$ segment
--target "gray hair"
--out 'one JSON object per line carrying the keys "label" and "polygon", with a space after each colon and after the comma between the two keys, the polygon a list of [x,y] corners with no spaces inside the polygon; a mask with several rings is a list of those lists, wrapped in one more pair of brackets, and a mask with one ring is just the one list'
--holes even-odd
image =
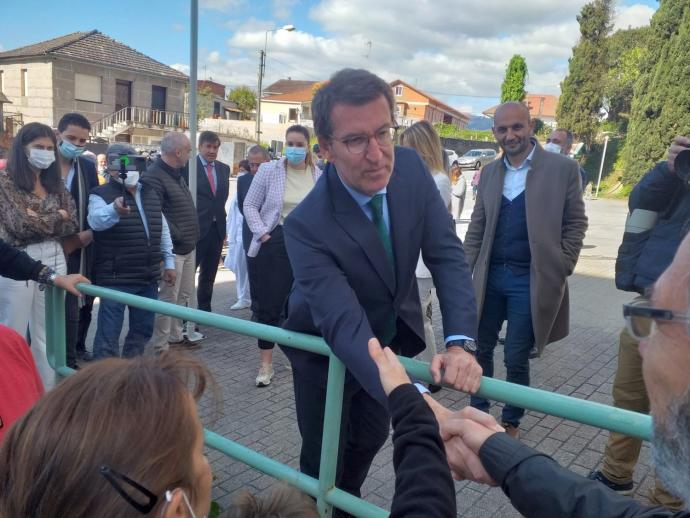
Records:
{"label": "gray hair", "polygon": [[559,132],[564,132],[566,135],[566,144],[567,146],[571,146],[573,144],[574,138],[573,134],[570,130],[563,128],[559,128],[554,131]]}
{"label": "gray hair", "polygon": [[188,138],[184,133],[178,132],[170,132],[165,135],[161,141],[161,155],[168,155],[173,154],[179,150],[186,145],[190,145],[190,142]]}
{"label": "gray hair", "polygon": [[121,155],[125,154],[132,155],[137,154],[133,146],[127,143],[116,142],[109,145],[106,152],[109,155],[114,154]]}
{"label": "gray hair", "polygon": [[263,147],[259,145],[254,145],[249,149],[247,153],[247,157],[260,154],[264,160],[268,161],[269,159],[270,161],[270,155],[268,151]]}

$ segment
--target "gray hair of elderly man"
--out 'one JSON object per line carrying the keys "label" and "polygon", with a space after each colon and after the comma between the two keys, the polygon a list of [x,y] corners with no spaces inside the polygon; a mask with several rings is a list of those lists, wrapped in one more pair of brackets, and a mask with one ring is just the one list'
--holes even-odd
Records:
{"label": "gray hair of elderly man", "polygon": [[183,133],[179,132],[170,132],[165,135],[161,141],[161,155],[168,155],[173,154],[187,145],[190,145],[190,141],[188,137]]}
{"label": "gray hair of elderly man", "polygon": [[247,157],[260,154],[266,161],[270,160],[270,155],[267,150],[263,147],[259,145],[254,145],[249,149],[247,153]]}
{"label": "gray hair of elderly man", "polygon": [[127,143],[117,142],[109,145],[106,152],[108,156],[109,155],[114,154],[121,155],[125,154],[130,155],[134,155],[138,154],[133,146]]}

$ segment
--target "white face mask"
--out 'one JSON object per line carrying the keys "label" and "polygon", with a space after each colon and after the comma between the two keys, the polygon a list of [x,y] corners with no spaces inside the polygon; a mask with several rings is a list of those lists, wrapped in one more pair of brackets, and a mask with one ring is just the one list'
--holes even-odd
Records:
{"label": "white face mask", "polygon": [[140,175],[139,171],[127,171],[127,176],[124,182],[126,187],[134,187],[138,183]]}
{"label": "white face mask", "polygon": [[38,169],[42,170],[46,169],[52,165],[55,160],[55,152],[52,150],[47,150],[35,148],[31,148],[28,153],[27,158],[30,164]]}
{"label": "white face mask", "polygon": [[551,142],[545,144],[543,148],[544,150],[555,153],[562,154],[562,150],[561,146],[555,143]]}

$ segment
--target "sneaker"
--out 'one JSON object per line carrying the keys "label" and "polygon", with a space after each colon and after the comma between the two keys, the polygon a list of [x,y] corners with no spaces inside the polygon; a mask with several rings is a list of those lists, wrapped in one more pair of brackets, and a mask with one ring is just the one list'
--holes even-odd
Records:
{"label": "sneaker", "polygon": [[633,482],[624,483],[620,484],[612,481],[605,476],[601,471],[592,471],[587,477],[588,479],[597,481],[601,483],[610,489],[622,495],[631,495],[633,490]]}
{"label": "sneaker", "polygon": [[169,342],[169,348],[175,350],[182,351],[199,349],[202,346],[197,342],[193,342],[187,339],[188,338],[184,338],[177,342]]}
{"label": "sneaker", "polygon": [[512,424],[504,422],[500,425],[505,429],[505,433],[506,433],[511,437],[515,439],[519,439],[519,428],[516,426]]}
{"label": "sneaker", "polygon": [[238,300],[238,301],[229,308],[232,310],[242,310],[251,307],[251,302]]}
{"label": "sneaker", "polygon": [[257,387],[264,387],[269,385],[274,375],[274,370],[272,364],[262,364],[260,368],[257,376],[255,382]]}
{"label": "sneaker", "polygon": [[198,342],[206,338],[206,337],[203,333],[199,332],[194,322],[186,321],[184,327],[184,329],[182,334],[184,339],[194,343]]}

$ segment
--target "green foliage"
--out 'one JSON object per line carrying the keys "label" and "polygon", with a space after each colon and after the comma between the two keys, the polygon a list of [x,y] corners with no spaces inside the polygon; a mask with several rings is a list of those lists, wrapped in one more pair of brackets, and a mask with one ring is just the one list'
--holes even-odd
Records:
{"label": "green foliage", "polygon": [[491,130],[475,130],[461,129],[454,125],[445,123],[438,123],[434,125],[434,127],[441,138],[451,138],[467,140],[484,141],[493,141],[494,138]]}
{"label": "green foliage", "polygon": [[516,54],[511,59],[507,67],[505,77],[501,87],[501,98],[500,102],[503,103],[510,101],[523,101],[526,95],[525,85],[528,73],[526,62],[524,57]]}
{"label": "green foliage", "polygon": [[604,108],[608,114],[608,121],[622,123],[624,131],[630,115],[634,86],[639,76],[641,63],[646,57],[647,50],[646,43],[649,32],[648,27],[634,29],[620,30],[609,37],[607,41],[608,55],[607,62],[608,72],[606,77],[604,93]]}
{"label": "green foliage", "polygon": [[582,140],[588,149],[593,143],[596,135],[600,109],[602,106],[605,87],[607,61],[606,40],[612,28],[612,0],[594,0],[584,6],[577,18],[580,26],[580,40],[573,50],[573,55],[569,62],[569,73],[561,84],[561,94],[557,110],[558,125],[571,130]]}
{"label": "green foliage", "polygon": [[540,141],[545,141],[549,136],[552,130],[552,128],[544,123],[542,119],[538,118],[534,118],[534,128],[533,132],[536,138]]}
{"label": "green foliage", "polygon": [[205,119],[211,117],[213,113],[213,99],[214,95],[212,91],[208,86],[197,91],[197,120]]}
{"label": "green foliage", "polygon": [[640,75],[635,84],[628,136],[626,142],[624,183],[633,184],[657,161],[661,160],[675,135],[690,135],[690,36],[690,5],[687,0],[664,0],[652,18],[646,53],[640,67]]}
{"label": "green foliage", "polygon": [[231,90],[228,94],[227,99],[235,103],[241,112],[241,116],[243,120],[249,120],[251,112],[256,108],[257,100],[256,95],[250,87],[246,86],[240,86]]}

